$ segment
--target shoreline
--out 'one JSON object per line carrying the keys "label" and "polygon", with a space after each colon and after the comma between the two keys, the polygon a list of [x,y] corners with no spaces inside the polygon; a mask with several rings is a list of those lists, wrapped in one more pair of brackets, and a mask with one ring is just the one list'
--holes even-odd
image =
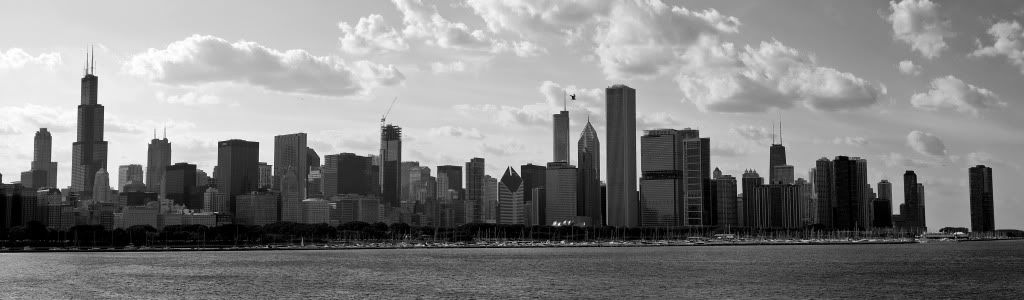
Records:
{"label": "shoreline", "polygon": [[235,252],[256,251],[276,251],[299,250],[303,251],[320,250],[388,250],[411,249],[497,249],[526,248],[604,248],[627,247],[635,248],[648,247],[719,247],[742,246],[792,246],[796,245],[807,246],[848,245],[882,245],[936,243],[967,242],[1002,241],[1019,240],[1021,239],[980,239],[979,240],[921,241],[913,240],[853,241],[791,241],[773,242],[767,241],[745,242],[715,242],[697,243],[677,241],[642,242],[560,243],[556,242],[540,243],[506,244],[472,244],[454,243],[448,244],[376,243],[354,244],[324,244],[304,246],[286,245],[274,245],[235,247],[180,247],[122,248],[101,247],[6,249],[0,250],[0,254],[7,253],[74,253],[137,252],[210,252],[231,251]]}

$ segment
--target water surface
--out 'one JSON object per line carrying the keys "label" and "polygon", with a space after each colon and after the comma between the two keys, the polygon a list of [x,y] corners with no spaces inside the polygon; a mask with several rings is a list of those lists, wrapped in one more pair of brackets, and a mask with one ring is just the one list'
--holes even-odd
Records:
{"label": "water surface", "polygon": [[174,298],[570,298],[991,298],[1023,298],[1024,290],[1024,241],[996,241],[891,245],[830,245],[590,248],[465,249],[328,250],[311,251],[46,253],[0,253],[0,294],[5,298]]}

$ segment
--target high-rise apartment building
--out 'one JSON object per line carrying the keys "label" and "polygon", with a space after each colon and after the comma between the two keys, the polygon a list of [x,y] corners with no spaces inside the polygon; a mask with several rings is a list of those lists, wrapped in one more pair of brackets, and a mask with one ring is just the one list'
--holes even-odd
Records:
{"label": "high-rise apartment building", "polygon": [[465,199],[470,208],[466,213],[470,214],[469,219],[473,222],[482,222],[483,220],[481,210],[481,206],[483,186],[483,182],[485,175],[485,160],[482,158],[473,158],[468,162],[466,164],[466,188]]}
{"label": "high-rise apartment building", "polygon": [[970,204],[971,232],[990,232],[995,230],[994,217],[993,188],[992,168],[982,165],[979,165],[969,168],[969,182]]}

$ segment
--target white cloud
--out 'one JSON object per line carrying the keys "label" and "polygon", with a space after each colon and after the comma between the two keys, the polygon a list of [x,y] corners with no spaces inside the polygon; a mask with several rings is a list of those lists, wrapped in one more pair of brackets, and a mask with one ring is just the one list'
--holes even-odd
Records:
{"label": "white cloud", "polygon": [[695,103],[701,111],[734,112],[762,112],[774,108],[785,109],[799,103],[810,109],[820,111],[841,111],[858,109],[873,105],[887,91],[881,84],[872,83],[848,73],[827,67],[818,66],[813,56],[801,54],[798,50],[785,46],[780,41],[764,42],[757,48],[747,46],[739,51],[730,43],[719,43],[716,39],[706,38],[701,40],[701,46],[692,48],[684,55],[689,63],[682,68],[676,80],[687,101]]}
{"label": "white cloud", "polygon": [[[605,106],[605,91],[602,89],[591,89],[579,87],[572,85],[565,86],[551,81],[543,81],[539,87],[539,91],[543,96],[548,107],[553,111],[560,111],[566,105],[572,110],[577,110],[581,109],[585,111],[596,118],[603,118]],[[570,97],[565,95],[575,95],[577,100],[567,100],[567,104],[563,104],[563,97]]]}
{"label": "white cloud", "polygon": [[965,160],[967,167],[972,167],[978,165],[985,165],[992,168],[998,168],[1007,167],[1017,169],[1022,169],[1021,165],[1019,164],[999,159],[990,153],[981,151],[977,152],[972,152],[967,154]]}
{"label": "white cloud", "polygon": [[525,38],[540,39],[559,37],[570,43],[580,42],[589,43],[582,49],[593,49],[606,77],[612,79],[652,78],[661,75],[671,74],[680,63],[681,55],[696,43],[700,37],[736,32],[741,23],[737,18],[723,15],[713,9],[694,11],[684,7],[667,5],[659,0],[647,1],[517,1],[471,0],[467,3],[487,24],[491,32],[511,32]]}
{"label": "white cloud", "polygon": [[1001,100],[999,96],[987,89],[968,84],[951,75],[946,77],[935,78],[931,82],[931,88],[928,92],[914,94],[911,98],[911,103],[914,107],[925,110],[933,111],[941,109],[953,109],[959,112],[977,115],[981,110],[985,110],[1007,106],[1007,103]]}
{"label": "white cloud", "polygon": [[338,23],[339,28],[344,32],[344,36],[340,38],[341,48],[346,53],[363,55],[364,54],[379,52],[395,52],[408,50],[409,46],[401,34],[395,28],[386,26],[382,15],[372,14],[368,16],[360,18],[356,26],[352,26],[345,22]]}
{"label": "white cloud", "polygon": [[889,167],[923,168],[930,167],[934,167],[940,164],[932,161],[915,159],[906,157],[898,153],[893,152],[886,155],[881,155],[881,158],[885,165]]}
{"label": "white cloud", "polygon": [[15,106],[0,107],[0,119],[5,121],[9,129],[24,132],[33,132],[40,128],[47,128],[52,132],[68,132],[75,128],[76,113],[74,110],[50,106],[43,106],[32,104],[28,104],[19,107]]}
{"label": "white cloud", "polygon": [[979,39],[978,43],[978,49],[971,53],[970,56],[980,57],[985,56],[993,57],[1000,56],[1005,56],[1007,60],[1019,68],[1022,74],[1024,71],[1024,31],[1021,26],[1017,21],[1001,21],[991,26],[988,30],[989,35],[995,40],[992,45],[983,47]]}
{"label": "white cloud", "polygon": [[749,150],[739,145],[731,144],[723,144],[718,142],[714,139],[712,139],[712,144],[710,150],[713,156],[724,157],[740,157],[749,154]]}
{"label": "white cloud", "polygon": [[657,113],[645,114],[639,114],[636,119],[636,128],[639,130],[645,130],[665,128],[679,128],[681,123],[682,122],[666,112],[655,112]]}
{"label": "white cloud", "polygon": [[329,96],[346,96],[366,93],[378,85],[394,85],[404,81],[404,75],[392,65],[381,65],[366,61],[359,61],[353,64],[348,64],[338,57],[328,56],[315,56],[304,50],[292,50],[282,51],[266,47],[253,42],[242,41],[231,43],[218,37],[194,35],[172,43],[165,49],[150,49],[129,59],[124,67],[127,72],[156,82],[170,85],[191,86],[222,82],[234,82],[258,86],[275,92]]}
{"label": "white cloud", "polygon": [[773,138],[773,133],[769,129],[762,127],[757,127],[749,125],[742,125],[742,126],[731,128],[730,132],[743,138],[757,143],[765,143],[770,142]]}
{"label": "white cloud", "polygon": [[608,22],[599,26],[593,40],[597,44],[596,53],[606,76],[610,79],[646,78],[652,76],[669,74],[686,52],[695,45],[702,36],[715,36],[720,33],[736,32],[740,23],[735,17],[725,16],[713,9],[701,11],[692,11],[682,7],[666,5],[660,1],[627,1],[613,7],[608,18]]}
{"label": "white cloud", "polygon": [[463,138],[474,139],[481,139],[485,136],[476,128],[465,128],[453,126],[440,126],[442,127],[431,128],[428,132],[429,135],[437,137],[443,136]]}
{"label": "white cloud", "polygon": [[921,68],[919,65],[915,65],[912,61],[908,60],[903,60],[898,63],[898,70],[902,73],[906,75],[913,75],[915,76],[921,74]]}
{"label": "white cloud", "polygon": [[912,149],[921,154],[936,157],[943,157],[947,155],[947,150],[945,145],[940,138],[930,133],[914,130],[907,135],[907,143]]}
{"label": "white cloud", "polygon": [[62,63],[60,54],[56,52],[50,53],[44,53],[34,56],[19,48],[11,48],[5,51],[0,51],[0,70],[19,69],[24,67],[27,65],[39,65],[51,68]]}
{"label": "white cloud", "polygon": [[467,70],[466,64],[462,61],[454,61],[447,63],[439,62],[435,62],[431,64],[431,69],[433,73],[438,74],[444,73],[463,72]]}
{"label": "white cloud", "polygon": [[207,105],[217,104],[221,103],[221,99],[215,95],[201,94],[193,92],[187,92],[181,95],[169,95],[159,90],[156,94],[157,99],[163,102],[173,104],[180,104],[188,106]]}
{"label": "white cloud", "polygon": [[891,14],[887,17],[887,21],[892,24],[893,38],[906,43],[914,50],[918,51],[923,57],[930,59],[937,58],[947,46],[943,38],[951,35],[949,22],[940,17],[938,11],[939,5],[927,0],[904,0],[898,3],[894,1],[890,2]]}
{"label": "white cloud", "polygon": [[833,144],[840,145],[844,145],[860,147],[866,145],[868,142],[866,138],[862,137],[837,137],[833,140]]}
{"label": "white cloud", "polygon": [[496,156],[500,157],[504,157],[516,155],[521,153],[525,151],[526,147],[521,143],[511,140],[510,140],[497,144],[485,143],[481,145],[481,151]]}
{"label": "white cloud", "polygon": [[482,105],[472,104],[461,104],[453,106],[456,111],[466,117],[483,117],[496,123],[503,126],[533,126],[542,127],[551,125],[551,118],[550,111],[546,104],[533,104],[520,107],[486,104]]}

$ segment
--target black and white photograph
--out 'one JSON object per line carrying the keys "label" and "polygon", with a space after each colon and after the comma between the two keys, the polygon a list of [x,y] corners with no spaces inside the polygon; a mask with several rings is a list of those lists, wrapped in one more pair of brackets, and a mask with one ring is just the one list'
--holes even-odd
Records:
{"label": "black and white photograph", "polygon": [[890,0],[307,0],[164,0],[0,0],[0,299],[1023,299],[1024,295],[1024,63],[1024,1]]}

